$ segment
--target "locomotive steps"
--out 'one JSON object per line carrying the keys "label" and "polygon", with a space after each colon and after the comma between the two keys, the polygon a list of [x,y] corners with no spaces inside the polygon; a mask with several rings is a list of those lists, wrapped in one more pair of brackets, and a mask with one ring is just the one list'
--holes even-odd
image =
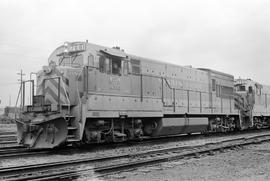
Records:
{"label": "locomotive steps", "polygon": [[4,146],[3,145],[11,144],[15,144],[17,143],[16,138],[17,136],[15,132],[1,132],[0,137],[0,148]]}
{"label": "locomotive steps", "polygon": [[[174,147],[144,151],[132,154],[126,154],[95,158],[80,159],[57,162],[42,164],[28,165],[24,166],[4,168],[0,169],[0,178],[8,180],[30,180],[34,179],[41,180],[54,180],[60,178],[75,178],[82,175],[90,176],[93,171],[99,175],[97,176],[104,176],[115,172],[128,170],[132,168],[136,168],[141,166],[157,164],[158,163],[171,161],[188,157],[198,157],[202,154],[206,153],[212,155],[217,151],[223,152],[224,150],[251,144],[257,144],[266,141],[270,141],[270,133],[258,135],[243,137],[214,143],[197,146],[187,147]],[[78,169],[79,164],[81,167]]]}

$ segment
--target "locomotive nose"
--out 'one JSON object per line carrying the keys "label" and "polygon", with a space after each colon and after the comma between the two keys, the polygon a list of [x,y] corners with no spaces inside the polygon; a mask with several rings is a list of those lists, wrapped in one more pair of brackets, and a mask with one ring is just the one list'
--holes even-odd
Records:
{"label": "locomotive nose", "polygon": [[[38,123],[34,118],[32,122],[20,122],[18,121],[16,122],[17,126],[17,142],[26,146],[30,148],[53,148],[64,143],[65,143],[67,136],[68,130],[66,125],[66,121],[63,117],[59,116],[60,117],[50,118],[49,120],[43,121],[45,120],[42,118],[37,118],[39,119]],[[42,122],[39,121],[43,120]]]}

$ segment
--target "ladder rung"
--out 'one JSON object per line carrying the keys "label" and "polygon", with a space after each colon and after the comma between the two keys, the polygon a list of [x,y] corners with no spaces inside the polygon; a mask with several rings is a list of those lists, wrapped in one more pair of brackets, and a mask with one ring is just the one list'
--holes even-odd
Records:
{"label": "ladder rung", "polygon": [[61,107],[71,107],[75,105],[67,104],[61,104]]}
{"label": "ladder rung", "polygon": [[65,118],[75,118],[75,116],[66,115]]}
{"label": "ladder rung", "polygon": [[69,104],[61,104],[61,106],[72,106]]}
{"label": "ladder rung", "polygon": [[67,142],[79,142],[81,140],[77,139],[69,138],[71,139],[67,139]]}
{"label": "ladder rung", "polygon": [[76,130],[77,128],[78,127],[70,126],[69,125],[68,130]]}
{"label": "ladder rung", "polygon": [[65,119],[67,122],[71,121],[75,119],[75,117],[72,117],[68,116],[70,117],[65,117]]}

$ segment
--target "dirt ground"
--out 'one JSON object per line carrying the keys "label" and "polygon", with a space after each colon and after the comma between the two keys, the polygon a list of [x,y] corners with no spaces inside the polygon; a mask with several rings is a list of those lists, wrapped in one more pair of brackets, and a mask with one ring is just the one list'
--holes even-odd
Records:
{"label": "dirt ground", "polygon": [[[148,150],[159,149],[179,146],[180,147],[201,145],[228,140],[235,138],[239,138],[252,136],[260,134],[264,134],[267,132],[263,132],[259,133],[249,133],[237,135],[223,136],[218,136],[200,137],[193,139],[189,139],[181,141],[177,140],[178,141],[170,141],[166,143],[148,144],[135,144],[130,146],[122,147],[118,147],[107,149],[97,149],[89,147],[89,149],[85,149],[76,151],[72,151],[64,153],[62,152],[50,154],[32,156],[30,157],[19,157],[3,159],[0,159],[0,167],[16,166],[30,164],[35,164],[39,163],[60,161],[67,160],[82,158],[90,158],[101,157],[106,156],[121,155],[125,153],[129,153],[130,154]],[[266,133],[270,133],[270,131]]]}
{"label": "dirt ground", "polygon": [[226,180],[235,181],[233,180],[242,181],[250,181],[259,180],[266,181],[270,180],[270,141],[262,144],[246,146],[235,150],[227,150],[223,153],[216,153],[212,156],[208,155],[203,155],[199,158],[189,158],[176,161],[172,162],[164,163],[158,165],[141,168],[132,171],[124,172],[102,178],[105,180],[121,180],[126,181],[143,180],[152,180],[157,181],[161,180],[165,181],[176,180],[186,180],[219,181],[228,181]]}
{"label": "dirt ground", "polygon": [[[256,145],[246,146],[242,148],[234,150],[227,150],[223,153],[219,152],[212,156],[208,155],[203,155],[199,158],[189,158],[171,162],[164,163],[157,165],[145,167],[141,167],[141,168],[108,176],[104,178],[100,178],[94,173],[92,178],[87,178],[83,177],[77,179],[80,181],[83,180],[107,180],[130,181],[151,180],[157,181],[161,180],[165,181],[176,180],[184,180],[223,181],[227,180],[248,181],[259,180],[266,181],[270,180],[270,142]],[[31,162],[38,163],[45,162],[43,161],[50,162],[53,158],[55,162],[57,158],[63,161],[64,157],[69,158],[73,155],[66,154],[68,155],[57,155],[53,157],[50,155],[39,158],[20,158],[5,160],[6,159],[0,160],[0,166],[8,166],[30,164]],[[180,142],[182,146],[193,144],[191,145],[203,144],[197,140],[196,140]],[[207,138],[204,143],[211,141],[220,141],[225,138]],[[117,153],[127,152],[126,148],[120,148],[113,151]],[[5,127],[0,130],[14,130],[14,126]],[[80,155],[80,157],[88,157],[94,153],[85,153]],[[133,149],[129,148],[128,152],[138,151],[138,146],[135,146]],[[180,143],[169,143],[165,146],[179,146]],[[147,150],[147,146],[140,146],[140,151]],[[99,154],[107,154],[112,151],[105,151]],[[161,145],[156,145],[157,149],[161,147]],[[78,158],[77,154],[74,155]]]}

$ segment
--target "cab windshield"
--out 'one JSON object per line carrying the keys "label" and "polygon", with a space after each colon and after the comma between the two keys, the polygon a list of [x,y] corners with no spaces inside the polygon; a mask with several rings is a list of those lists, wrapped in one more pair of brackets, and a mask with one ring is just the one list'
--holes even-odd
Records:
{"label": "cab windshield", "polygon": [[246,89],[245,85],[238,85],[237,84],[236,91],[246,91]]}
{"label": "cab windshield", "polygon": [[64,55],[61,57],[60,57],[59,61],[59,65],[62,66],[72,66],[74,67],[83,66],[83,55],[80,55],[77,54],[73,55]]}

